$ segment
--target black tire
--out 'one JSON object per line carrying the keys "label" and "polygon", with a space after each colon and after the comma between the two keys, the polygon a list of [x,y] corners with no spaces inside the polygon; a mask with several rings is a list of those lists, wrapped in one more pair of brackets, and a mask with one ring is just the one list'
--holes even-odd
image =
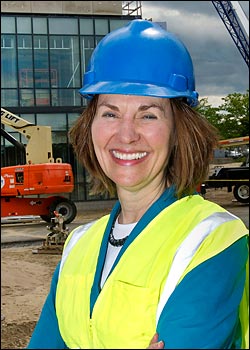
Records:
{"label": "black tire", "polygon": [[53,216],[45,215],[40,215],[41,219],[48,223],[52,222],[51,221],[51,217]]}
{"label": "black tire", "polygon": [[50,212],[53,218],[54,216],[54,211],[56,211],[64,216],[64,222],[65,224],[69,224],[71,222],[75,219],[77,213],[77,209],[75,204],[71,200],[64,198],[60,198],[62,199],[58,199],[53,202],[50,207]]}
{"label": "black tire", "polygon": [[233,193],[235,198],[238,202],[245,203],[249,203],[249,184],[238,184],[234,186]]}

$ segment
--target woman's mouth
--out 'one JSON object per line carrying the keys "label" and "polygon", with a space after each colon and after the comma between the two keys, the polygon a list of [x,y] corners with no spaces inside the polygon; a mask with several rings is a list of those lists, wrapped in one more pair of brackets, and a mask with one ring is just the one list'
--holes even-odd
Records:
{"label": "woman's mouth", "polygon": [[112,152],[113,156],[117,159],[124,160],[138,160],[144,158],[147,154],[147,152],[140,152],[128,153],[124,153],[113,150]]}

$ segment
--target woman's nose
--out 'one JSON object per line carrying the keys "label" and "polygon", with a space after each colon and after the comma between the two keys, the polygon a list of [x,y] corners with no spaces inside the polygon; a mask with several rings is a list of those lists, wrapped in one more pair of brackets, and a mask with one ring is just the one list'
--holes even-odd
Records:
{"label": "woman's nose", "polygon": [[119,132],[118,132],[120,140],[125,143],[131,143],[139,140],[140,135],[136,126],[136,124],[134,120],[122,120],[119,126]]}

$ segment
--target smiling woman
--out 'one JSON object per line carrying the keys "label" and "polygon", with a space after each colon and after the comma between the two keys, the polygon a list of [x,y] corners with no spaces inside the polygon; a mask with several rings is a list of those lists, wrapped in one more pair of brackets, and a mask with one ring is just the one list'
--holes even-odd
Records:
{"label": "smiling woman", "polygon": [[[169,153],[169,142],[173,127],[173,119],[171,107],[169,100],[161,98],[141,96],[121,95],[108,95],[102,94],[98,100],[96,114],[92,124],[92,136],[95,154],[98,162],[107,177],[116,184],[116,188],[119,195],[123,191],[138,191],[147,184],[153,193],[162,191],[161,187],[165,188],[165,183],[162,182],[165,165]],[[140,218],[134,217],[133,222],[137,221]]]}
{"label": "smiling woman", "polygon": [[248,280],[246,276],[246,267],[248,259],[248,230],[240,219],[213,202],[204,199],[195,189],[208,175],[210,160],[218,139],[216,130],[193,108],[198,102],[198,94],[195,90],[192,60],[185,46],[173,35],[154,23],[143,20],[134,20],[126,26],[110,33],[102,40],[94,51],[80,93],[89,100],[87,107],[70,131],[70,139],[78,159],[88,171],[92,180],[92,192],[97,193],[117,193],[118,199],[110,214],[72,231],[65,244],[61,260],[56,269],[51,284],[51,289],[29,344],[28,348],[137,349],[150,348],[181,349],[194,349],[207,348],[215,349],[246,348],[248,344]]}

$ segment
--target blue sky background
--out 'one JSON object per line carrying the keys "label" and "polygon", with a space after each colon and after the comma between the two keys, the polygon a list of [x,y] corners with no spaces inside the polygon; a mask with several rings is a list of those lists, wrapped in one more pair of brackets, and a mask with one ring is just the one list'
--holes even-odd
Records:
{"label": "blue sky background", "polygon": [[[167,29],[181,39],[188,49],[192,57],[193,61],[196,79],[196,88],[201,98],[207,97],[210,105],[217,106],[224,102],[220,99],[234,92],[245,93],[249,87],[249,70],[247,65],[240,53],[223,22],[217,12],[211,1],[142,1],[142,18],[147,19],[151,18],[155,22],[166,22]],[[248,19],[249,17],[249,1],[239,1]]]}

